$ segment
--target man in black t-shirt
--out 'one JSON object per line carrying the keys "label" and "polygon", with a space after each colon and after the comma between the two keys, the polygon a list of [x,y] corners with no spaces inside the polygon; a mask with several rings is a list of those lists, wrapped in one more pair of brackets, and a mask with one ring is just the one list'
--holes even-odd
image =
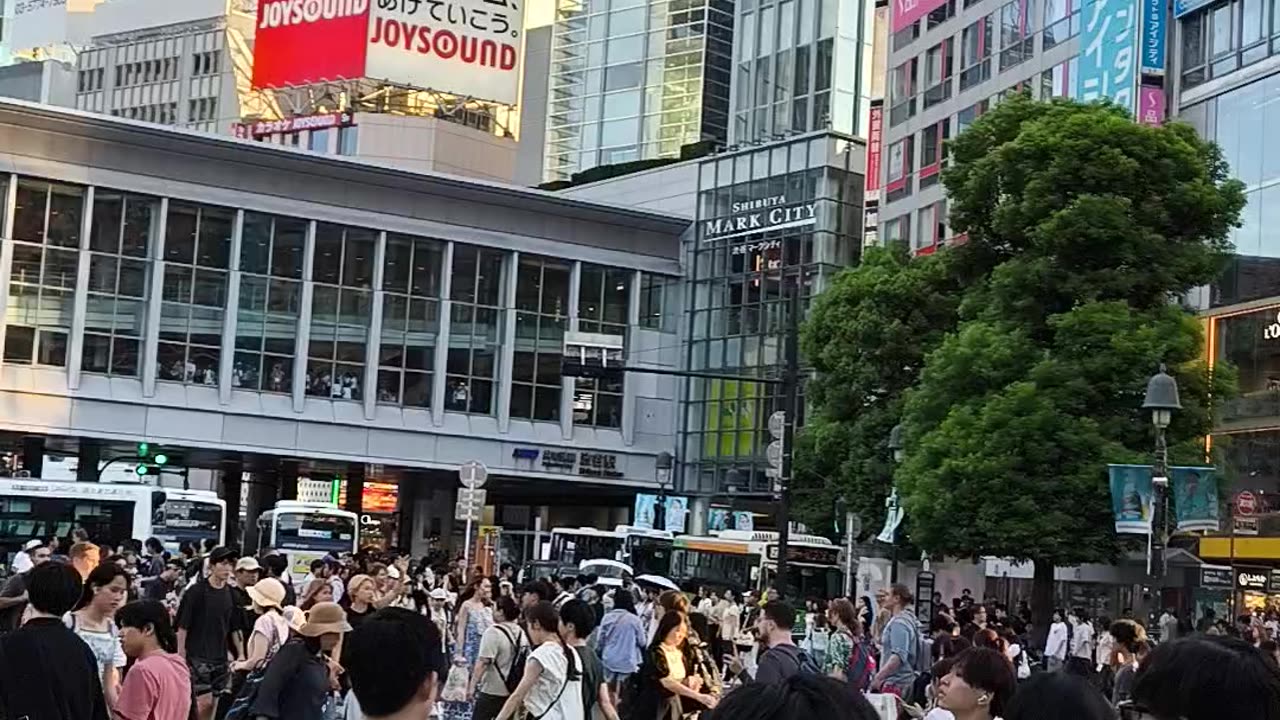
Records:
{"label": "man in black t-shirt", "polygon": [[[27,587],[30,569],[26,571],[11,576],[0,589],[0,632],[7,632],[17,629],[20,623],[23,612],[27,605]],[[29,555],[33,564],[32,569],[49,561],[52,555],[52,548],[45,546],[40,546],[29,550]]]}
{"label": "man in black t-shirt", "polygon": [[[218,546],[211,551],[208,558],[209,576],[196,582],[183,595],[176,618],[178,653],[186,658],[192,671],[199,720],[211,720],[218,697],[226,691],[228,683],[229,653],[232,649],[232,634],[238,624],[238,612],[228,581],[238,554],[234,549]],[[234,647],[235,659],[243,658],[242,648]]]}

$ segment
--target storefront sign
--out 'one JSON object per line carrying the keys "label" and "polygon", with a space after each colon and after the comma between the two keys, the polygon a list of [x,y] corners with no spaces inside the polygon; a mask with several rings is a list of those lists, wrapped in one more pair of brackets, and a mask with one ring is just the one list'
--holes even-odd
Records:
{"label": "storefront sign", "polygon": [[1280,340],[1280,313],[1277,313],[1276,320],[1263,326],[1263,334],[1264,339],[1269,340]]}
{"label": "storefront sign", "polygon": [[785,194],[733,203],[731,216],[704,221],[703,230],[703,241],[726,239],[761,232],[813,225],[816,221],[816,202],[789,202]]}
{"label": "storefront sign", "polygon": [[617,469],[617,456],[612,454],[592,452],[581,452],[578,456],[578,474],[586,476],[616,478],[621,478],[624,474]]}
{"label": "storefront sign", "polygon": [[581,452],[558,450],[542,450],[535,448],[517,448],[512,452],[515,459],[534,461],[541,457],[542,468],[547,471],[574,474],[593,477],[618,478],[624,477],[624,473],[618,469],[618,458],[615,454],[585,451]]}
{"label": "storefront sign", "polygon": [[575,467],[577,459],[576,453],[569,451],[559,451],[547,450],[542,453],[542,464],[544,469],[555,470],[566,470],[571,472]]}
{"label": "storefront sign", "polygon": [[1132,114],[1135,108],[1134,95],[1136,88],[1137,55],[1136,38],[1138,6],[1133,0],[1086,0],[1082,9],[1082,25],[1080,44],[1078,95],[1076,99],[1086,102],[1108,98]]}
{"label": "storefront sign", "polygon": [[1233,534],[1240,536],[1258,536],[1260,531],[1259,524],[1259,519],[1256,517],[1235,517],[1233,520]]}
{"label": "storefront sign", "polygon": [[1265,591],[1268,589],[1270,577],[1268,568],[1238,568],[1236,571],[1236,586],[1243,590]]}
{"label": "storefront sign", "polygon": [[1164,88],[1160,86],[1143,84],[1139,90],[1138,121],[1141,125],[1158,126],[1164,124],[1166,113],[1165,109],[1166,99]]}
{"label": "storefront sign", "polygon": [[1230,588],[1233,586],[1232,579],[1232,569],[1223,567],[1202,567],[1200,570],[1200,586],[1207,588]]}
{"label": "storefront sign", "polygon": [[320,130],[354,125],[354,115],[350,112],[329,113],[295,117],[277,120],[264,120],[251,123],[240,123],[233,125],[233,133],[235,137],[245,139],[262,137],[277,134],[293,134],[308,130]]}
{"label": "storefront sign", "polygon": [[1166,0],[1142,0],[1142,7],[1141,72],[1147,74],[1164,74],[1166,65],[1165,54],[1165,42],[1167,30],[1167,10]]}

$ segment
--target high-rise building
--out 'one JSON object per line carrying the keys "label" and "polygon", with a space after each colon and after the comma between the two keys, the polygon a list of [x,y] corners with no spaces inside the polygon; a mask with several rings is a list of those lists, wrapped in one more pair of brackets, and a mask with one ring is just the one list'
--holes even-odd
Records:
{"label": "high-rise building", "polygon": [[873,49],[876,30],[876,6],[869,0],[750,0],[738,3],[735,21],[734,78],[732,85],[733,121],[729,135],[730,144],[753,142],[777,136],[826,129],[857,136],[866,136],[871,93],[877,73]]}
{"label": "high-rise building", "polygon": [[558,0],[553,35],[543,177],[547,180],[568,180],[573,173],[600,165],[647,159],[679,157],[681,146],[707,139],[724,142],[728,132],[734,9],[729,0],[616,0],[610,4],[597,0]]}

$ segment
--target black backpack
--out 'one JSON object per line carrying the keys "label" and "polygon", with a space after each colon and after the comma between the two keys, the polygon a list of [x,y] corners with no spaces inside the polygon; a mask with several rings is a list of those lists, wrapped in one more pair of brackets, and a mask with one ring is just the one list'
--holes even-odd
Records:
{"label": "black backpack", "polygon": [[506,629],[499,625],[494,625],[496,629],[503,634],[513,648],[512,660],[508,672],[504,674],[495,661],[494,668],[498,673],[509,693],[513,693],[523,677],[528,657],[530,653],[529,644],[524,637],[524,631],[520,630],[519,640],[511,635]]}

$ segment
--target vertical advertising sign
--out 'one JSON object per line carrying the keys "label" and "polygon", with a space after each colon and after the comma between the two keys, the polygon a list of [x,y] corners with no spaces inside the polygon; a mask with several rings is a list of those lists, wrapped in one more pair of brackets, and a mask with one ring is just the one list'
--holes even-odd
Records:
{"label": "vertical advertising sign", "polygon": [[1176,527],[1179,532],[1216,532],[1220,529],[1218,488],[1214,467],[1173,467],[1171,473],[1171,483],[1176,515]]}
{"label": "vertical advertising sign", "polygon": [[1165,92],[1162,86],[1143,84],[1139,91],[1138,120],[1140,124],[1155,126],[1162,125],[1165,119]]}
{"label": "vertical advertising sign", "polygon": [[1148,465],[1113,465],[1108,465],[1111,494],[1116,534],[1150,534],[1152,527],[1152,467]]}
{"label": "vertical advertising sign", "polygon": [[1082,10],[1081,54],[1079,60],[1078,100],[1086,102],[1102,99],[1109,99],[1130,112],[1134,113],[1137,76],[1137,28],[1138,0],[1086,0]]}
{"label": "vertical advertising sign", "polygon": [[1166,49],[1167,13],[1166,0],[1142,0],[1141,73],[1159,75],[1164,74],[1166,66]]}
{"label": "vertical advertising sign", "polygon": [[878,192],[880,188],[882,153],[883,103],[878,101],[872,101],[869,118],[865,176],[865,192],[869,194]]}

